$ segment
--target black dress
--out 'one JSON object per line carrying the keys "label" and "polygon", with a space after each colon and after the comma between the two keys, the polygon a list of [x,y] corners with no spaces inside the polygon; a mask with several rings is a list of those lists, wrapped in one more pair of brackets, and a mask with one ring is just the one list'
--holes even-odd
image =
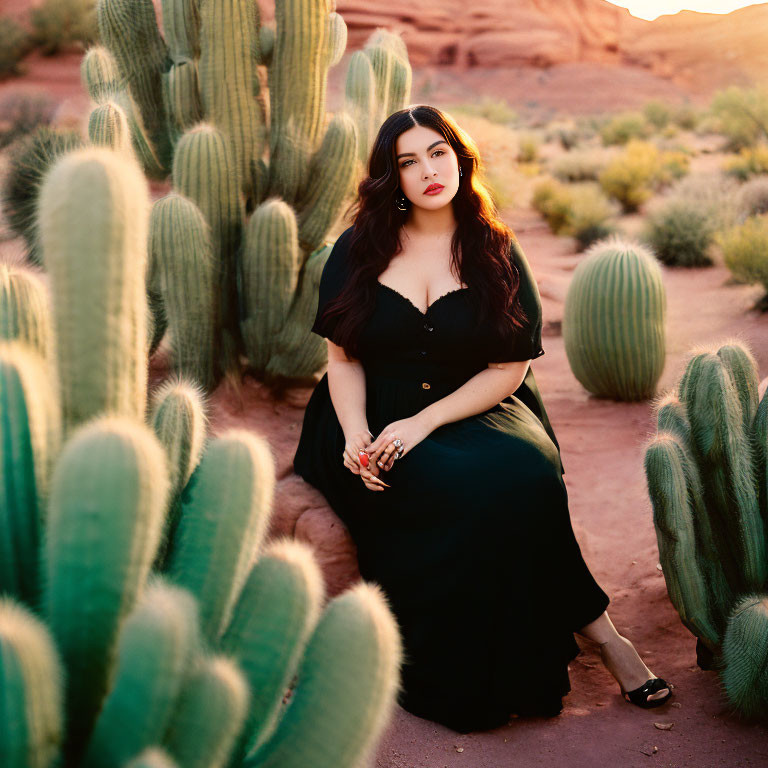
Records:
{"label": "black dress", "polygon": [[[407,711],[464,733],[506,725],[510,715],[558,715],[563,697],[570,689],[567,664],[581,651],[572,633],[601,615],[610,602],[587,568],[572,530],[559,448],[530,368],[518,391],[484,412],[438,427],[380,476],[392,487],[372,492],[343,463],[345,439],[330,397],[326,372],[308,401],[294,463],[295,472],[322,492],[356,541],[361,577],[382,586],[400,628],[404,650],[399,703]],[[436,299],[424,313],[398,292],[379,283],[373,314],[364,331],[360,359],[365,372],[367,425],[376,438],[389,422],[410,416],[453,391],[492,362],[527,360],[541,356],[541,306],[538,288],[518,243],[509,251],[520,272],[520,296],[529,319],[527,328],[502,344],[476,322],[472,304],[476,300],[471,288],[459,288]],[[352,226],[339,235],[322,272],[314,332],[335,341],[332,324],[320,325],[324,305],[341,291],[345,278]]]}

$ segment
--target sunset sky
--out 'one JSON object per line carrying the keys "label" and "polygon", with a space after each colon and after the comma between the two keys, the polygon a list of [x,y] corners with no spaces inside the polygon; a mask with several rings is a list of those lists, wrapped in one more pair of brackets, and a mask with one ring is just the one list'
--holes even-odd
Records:
{"label": "sunset sky", "polygon": [[683,9],[714,13],[727,13],[738,8],[759,4],[758,2],[746,2],[742,0],[607,0],[613,4],[628,8],[633,15],[650,21],[662,14],[673,14]]}

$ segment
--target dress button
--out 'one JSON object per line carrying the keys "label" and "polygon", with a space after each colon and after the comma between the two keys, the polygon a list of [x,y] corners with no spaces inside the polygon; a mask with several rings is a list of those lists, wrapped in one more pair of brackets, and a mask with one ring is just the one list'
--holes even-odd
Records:
{"label": "dress button", "polygon": [[430,389],[430,385],[431,386],[428,382],[422,382],[422,388],[426,390],[426,389]]}

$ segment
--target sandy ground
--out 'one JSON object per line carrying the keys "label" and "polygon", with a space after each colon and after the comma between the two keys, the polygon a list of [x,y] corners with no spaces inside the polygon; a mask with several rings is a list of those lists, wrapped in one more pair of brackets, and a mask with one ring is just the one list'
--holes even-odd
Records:
{"label": "sandy ground", "polygon": [[[730,712],[715,673],[701,671],[695,663],[695,639],[685,630],[667,597],[663,576],[657,568],[658,555],[643,471],[644,443],[654,430],[650,403],[624,404],[590,398],[571,374],[558,328],[569,278],[579,259],[571,240],[552,236],[536,214],[526,208],[506,212],[505,220],[515,229],[539,282],[544,308],[546,354],[533,365],[547,409],[561,445],[574,528],[589,566],[612,600],[608,611],[619,631],[631,639],[652,671],[675,685],[674,703],[648,712],[626,703],[591,643],[579,638],[583,651],[570,665],[572,690],[559,717],[551,719],[514,719],[506,726],[489,732],[461,735],[397,709],[381,741],[375,761],[376,768],[480,768],[506,766],[648,766],[714,768],[768,765],[768,728],[742,722]],[[664,269],[668,300],[668,359],[659,390],[673,386],[682,372],[685,355],[693,344],[716,342],[735,334],[752,345],[763,378],[768,374],[768,318],[749,309],[762,292],[758,287],[728,284],[729,273],[721,266],[690,270]],[[294,478],[290,466],[310,388],[292,389],[283,403],[270,402],[256,382],[248,385],[244,407],[218,399],[212,422],[214,430],[237,424],[278,436],[273,442],[279,478],[277,503],[288,502]],[[88,105],[78,81],[79,56],[33,60],[26,82],[60,101],[60,119],[78,122]],[[0,95],[21,86],[18,80],[0,85]],[[571,89],[573,103],[593,92]],[[522,83],[533,88],[538,78],[526,75]],[[670,730],[659,730],[654,723],[673,724]],[[486,79],[484,89],[493,94],[493,84]],[[565,91],[557,87],[557,107]],[[5,243],[6,254],[18,245]],[[521,627],[521,631],[536,632],[536,627]],[[601,89],[599,104],[607,97]]]}

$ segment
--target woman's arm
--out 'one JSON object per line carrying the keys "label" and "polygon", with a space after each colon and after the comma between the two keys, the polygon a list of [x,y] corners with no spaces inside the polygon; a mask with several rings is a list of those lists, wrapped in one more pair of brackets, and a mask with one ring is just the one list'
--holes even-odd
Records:
{"label": "woman's arm", "polygon": [[438,400],[421,410],[418,414],[426,423],[431,431],[444,424],[462,419],[489,409],[496,405],[519,388],[526,375],[530,360],[501,363],[489,363],[489,367],[479,372],[450,394]]}
{"label": "woman's arm", "polygon": [[328,353],[328,384],[332,402],[345,437],[360,431],[368,431],[366,410],[366,383],[364,370],[360,361],[354,358],[348,358],[342,347],[327,339]]}

